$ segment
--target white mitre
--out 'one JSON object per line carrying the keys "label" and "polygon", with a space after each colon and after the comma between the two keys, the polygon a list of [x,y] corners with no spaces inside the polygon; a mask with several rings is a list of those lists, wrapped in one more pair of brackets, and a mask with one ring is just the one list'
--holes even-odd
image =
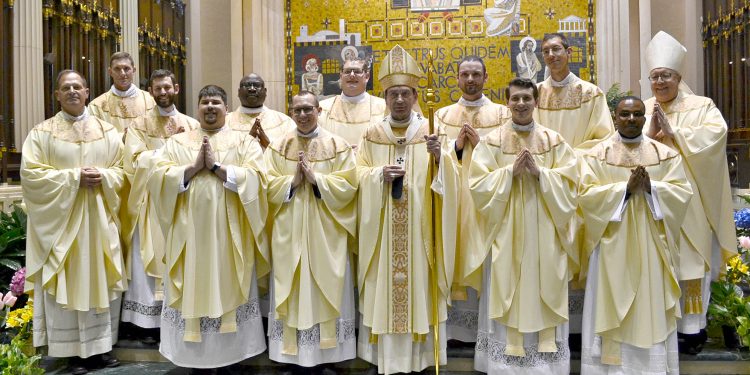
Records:
{"label": "white mitre", "polygon": [[684,64],[687,53],[687,49],[669,34],[663,31],[659,31],[652,39],[647,46],[645,53],[645,62],[647,70],[650,73],[653,69],[660,68],[668,68],[676,71],[681,74],[684,70]]}

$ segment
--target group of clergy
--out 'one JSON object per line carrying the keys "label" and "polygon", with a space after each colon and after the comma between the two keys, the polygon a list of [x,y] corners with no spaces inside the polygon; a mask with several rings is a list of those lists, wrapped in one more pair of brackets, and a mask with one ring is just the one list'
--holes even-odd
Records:
{"label": "group of clergy", "polygon": [[174,103],[180,88],[172,72],[154,70],[146,93],[133,85],[134,63],[129,54],[120,51],[110,58],[111,90],[87,104],[88,90],[84,76],[68,69],[57,76],[55,95],[62,111],[32,129],[23,145],[21,173],[24,198],[28,212],[27,289],[34,298],[33,342],[54,357],[71,357],[71,372],[82,375],[95,365],[118,366],[111,353],[121,321],[160,330],[160,353],[177,365],[211,373],[268,350],[270,358],[303,373],[336,373],[331,364],[359,357],[374,365],[369,373],[407,373],[433,367],[436,344],[440,364],[447,363],[446,340],[475,342],[474,369],[491,374],[569,374],[571,337],[580,337],[582,374],[678,374],[678,331],[687,350],[699,350],[712,277],[736,249],[725,151],[727,126],[711,99],[694,95],[681,78],[687,50],[668,34],[658,32],[644,53],[654,97],[645,101],[631,96],[621,99],[612,117],[601,89],[569,72],[571,49],[563,34],[546,34],[542,43],[543,58],[552,75],[538,85],[525,78],[512,79],[505,92],[507,106],[494,103],[482,94],[489,75],[482,59],[470,55],[457,64],[461,100],[434,113],[434,131],[418,105],[418,83],[424,74],[415,60],[398,45],[382,61],[378,75],[384,100],[365,92],[371,69],[364,59],[345,60],[340,75],[341,94],[320,102],[314,93],[302,91],[293,97],[289,116],[265,107],[266,88],[262,77],[251,73],[239,82],[239,108],[227,114],[227,92],[212,84],[200,89],[196,120],[176,111]]}

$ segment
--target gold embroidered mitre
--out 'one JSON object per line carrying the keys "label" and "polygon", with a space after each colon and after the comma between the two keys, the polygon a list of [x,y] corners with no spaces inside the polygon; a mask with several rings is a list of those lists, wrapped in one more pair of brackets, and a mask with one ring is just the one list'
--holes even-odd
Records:
{"label": "gold embroidered mitre", "polygon": [[647,72],[651,72],[655,68],[668,68],[676,71],[680,74],[683,70],[683,66],[687,53],[687,49],[669,34],[663,31],[659,31],[652,39],[649,43],[646,50],[645,57]]}
{"label": "gold embroidered mitre", "polygon": [[403,85],[417,89],[419,80],[425,75],[414,58],[399,45],[397,45],[390,50],[381,64],[378,76],[381,86],[384,91],[391,87]]}

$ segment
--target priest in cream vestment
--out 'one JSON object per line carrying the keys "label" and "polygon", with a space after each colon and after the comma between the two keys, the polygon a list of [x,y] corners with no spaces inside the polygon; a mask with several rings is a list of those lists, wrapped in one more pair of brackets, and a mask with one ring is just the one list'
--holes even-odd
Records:
{"label": "priest in cream vestment", "polygon": [[128,252],[129,289],[123,294],[122,321],[129,322],[143,328],[159,328],[163,297],[164,251],[165,241],[156,212],[156,203],[151,200],[147,188],[147,180],[153,169],[152,157],[172,135],[199,128],[199,124],[196,120],[179,112],[174,104],[174,100],[180,89],[175,77],[170,71],[158,69],[151,74],[149,91],[156,101],[156,106],[131,124],[125,138],[124,166],[126,177],[130,184],[129,196],[121,211],[122,222],[123,226],[121,236]]}
{"label": "priest in cream vestment", "polygon": [[[401,46],[395,46],[381,64],[379,79],[384,89],[390,115],[369,127],[356,150],[359,178],[358,277],[360,322],[358,356],[377,366],[380,373],[420,371],[434,364],[434,345],[439,345],[441,364],[446,362],[446,337],[445,333],[446,305],[452,280],[447,277],[446,265],[452,266],[455,249],[455,238],[458,179],[444,132],[436,129],[437,134],[430,136],[428,120],[411,109],[417,98],[416,86],[422,73],[416,61]],[[434,156],[438,162],[435,180],[428,179],[428,166]],[[433,313],[433,291],[437,294],[439,308],[437,316]],[[433,329],[439,323],[440,342],[434,344]],[[431,274],[437,277],[439,290],[432,290]],[[432,243],[433,233],[436,240],[434,255]],[[436,227],[432,226],[433,214]]]}
{"label": "priest in cream vestment", "polygon": [[646,64],[654,97],[645,100],[646,112],[651,117],[644,134],[667,145],[681,154],[685,171],[694,192],[682,225],[679,255],[679,278],[683,292],[681,301],[683,317],[678,324],[678,332],[689,335],[680,351],[694,354],[700,350],[705,338],[706,315],[710,297],[710,280],[718,276],[728,258],[736,254],[737,249],[733,215],[733,207],[726,156],[727,125],[718,109],[710,98],[694,95],[681,76],[688,50],[666,32],[658,32],[647,47]]}
{"label": "priest in cream vestment", "polygon": [[162,316],[160,352],[169,360],[182,367],[207,368],[227,366],[263,352],[266,348],[255,279],[269,272],[269,250],[264,226],[267,213],[265,173],[260,144],[250,135],[232,130],[226,125],[226,92],[219,87],[210,84],[200,91],[198,114],[201,128],[172,136],[161,149],[155,162],[155,169],[148,182],[149,193],[157,205],[157,210],[166,239],[165,300]]}
{"label": "priest in cream vestment", "polygon": [[[33,337],[34,346],[47,346],[51,357],[85,357],[109,352],[117,341],[121,292],[127,288],[124,259],[119,240],[120,223],[117,217],[121,203],[119,193],[124,181],[122,166],[122,140],[114,126],[90,115],[85,103],[88,96],[86,81],[76,71],[66,70],[58,75],[55,96],[63,108],[55,116],[34,127],[24,141],[20,174],[24,200],[28,213],[26,290],[34,298]],[[71,371],[75,373],[86,373],[84,362],[73,358]],[[110,357],[104,360],[111,366],[117,365],[116,358]]]}
{"label": "priest in cream vestment", "polygon": [[117,52],[111,56],[108,72],[113,82],[110,90],[92,100],[89,106],[92,115],[114,125],[122,136],[134,120],[144,115],[148,111],[154,108],[155,104],[154,98],[147,92],[139,89],[133,82],[136,70],[133,59],[128,52]]}
{"label": "priest in cream vestment", "polygon": [[[453,154],[460,176],[460,196],[458,212],[459,220],[457,231],[458,242],[453,270],[453,280],[451,304],[448,310],[447,330],[448,338],[468,342],[476,342],[479,304],[477,292],[481,284],[481,273],[467,274],[472,270],[476,270],[484,260],[484,232],[485,224],[476,209],[471,198],[468,183],[468,177],[474,147],[478,144],[478,140],[511,119],[510,112],[506,106],[494,103],[482,93],[483,87],[489,77],[482,59],[475,56],[469,56],[459,62],[457,76],[458,86],[462,91],[462,95],[458,102],[438,110],[435,115],[435,122],[444,129],[450,141]],[[466,280],[474,276],[472,280]]]}
{"label": "priest in cream vestment", "polygon": [[359,143],[360,139],[371,123],[382,120],[386,111],[386,105],[383,99],[369,94],[365,91],[370,77],[370,66],[366,60],[356,58],[345,61],[340,73],[341,94],[321,101],[320,105],[322,109],[319,121],[322,127],[332,133],[342,137],[351,145],[356,147]]}
{"label": "priest in cream vestment", "polygon": [[478,335],[475,356],[475,369],[490,374],[568,374],[570,370],[570,353],[568,343],[568,282],[572,276],[570,264],[574,262],[574,252],[567,233],[576,208],[578,170],[575,152],[559,134],[533,121],[532,114],[538,94],[532,80],[516,78],[509,83],[506,95],[512,116],[512,120],[484,137],[474,151],[469,179],[471,194],[476,206],[488,224],[485,260],[479,271],[483,276]]}
{"label": "priest in cream vestment", "polygon": [[679,300],[681,292],[678,280],[678,246],[680,227],[692,194],[679,153],[669,147],[642,135],[642,128],[646,120],[644,103],[638,97],[625,97],[617,106],[615,120],[618,132],[590,150],[582,157],[584,161],[579,203],[583,210],[586,226],[585,248],[590,257],[585,300],[581,363],[581,374],[679,374],[676,326],[681,314]]}
{"label": "priest in cream vestment", "polygon": [[269,315],[269,356],[271,360],[309,367],[324,363],[345,361],[356,357],[354,286],[347,245],[349,237],[356,235],[356,195],[358,183],[353,150],[345,140],[319,127],[318,118],[320,108],[315,94],[303,91],[293,98],[291,109],[297,128],[273,141],[265,153],[265,161],[268,168],[270,217],[274,217],[271,242],[273,271],[272,284],[272,309]]}

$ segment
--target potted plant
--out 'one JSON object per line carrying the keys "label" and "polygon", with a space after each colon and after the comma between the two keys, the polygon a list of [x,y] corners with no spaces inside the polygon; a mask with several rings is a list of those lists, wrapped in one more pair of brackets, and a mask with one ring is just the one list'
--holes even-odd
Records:
{"label": "potted plant", "polygon": [[[23,291],[25,280],[25,268],[22,268],[14,274],[9,290],[5,295],[0,294],[0,309],[5,308],[1,316],[2,322],[0,326],[0,374],[5,375],[15,374],[32,375],[43,374],[44,370],[39,367],[40,355],[36,355],[32,343],[31,329],[33,317],[33,301],[29,300],[22,306],[16,306],[19,298],[24,296]],[[21,302],[26,298],[20,298]]]}

